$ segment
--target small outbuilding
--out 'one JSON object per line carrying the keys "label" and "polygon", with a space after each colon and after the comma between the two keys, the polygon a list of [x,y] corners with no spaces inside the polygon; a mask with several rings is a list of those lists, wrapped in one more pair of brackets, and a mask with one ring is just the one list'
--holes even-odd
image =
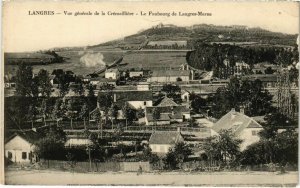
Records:
{"label": "small outbuilding", "polygon": [[15,133],[9,137],[8,138],[5,142],[5,157],[12,162],[17,163],[33,163],[37,161],[37,156],[35,153],[35,149],[36,147],[35,142],[39,137],[37,133],[33,131],[28,131],[26,132],[21,132]]}
{"label": "small outbuilding", "polygon": [[169,150],[170,148],[174,147],[177,143],[182,142],[184,142],[184,139],[179,131],[157,131],[153,132],[149,140],[149,146],[151,149],[153,153],[164,154],[166,154]]}

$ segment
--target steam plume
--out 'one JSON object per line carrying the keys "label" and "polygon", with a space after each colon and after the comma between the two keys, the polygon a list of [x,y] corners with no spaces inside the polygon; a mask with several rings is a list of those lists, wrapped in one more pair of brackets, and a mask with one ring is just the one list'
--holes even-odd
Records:
{"label": "steam plume", "polygon": [[[102,53],[98,52],[99,53],[93,53],[92,51],[88,51],[90,52],[86,52],[80,59],[80,62],[86,66],[87,67],[104,67],[106,64],[103,60],[104,57]],[[81,53],[78,55],[81,55],[82,52],[78,52]]]}

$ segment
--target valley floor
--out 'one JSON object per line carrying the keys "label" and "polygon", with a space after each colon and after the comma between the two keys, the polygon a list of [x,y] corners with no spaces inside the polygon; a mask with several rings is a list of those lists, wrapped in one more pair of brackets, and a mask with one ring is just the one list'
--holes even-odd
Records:
{"label": "valley floor", "polygon": [[45,170],[33,170],[29,171],[23,170],[7,170],[5,176],[6,180],[6,184],[11,184],[18,185],[22,184],[26,185],[30,184],[41,185],[163,185],[186,186],[254,186],[296,186],[298,183],[298,172],[288,172],[284,174],[279,174],[279,172],[218,172],[203,172],[193,173],[175,172],[149,173],[144,173],[140,175],[133,172],[116,172],[94,173],[81,173]]}

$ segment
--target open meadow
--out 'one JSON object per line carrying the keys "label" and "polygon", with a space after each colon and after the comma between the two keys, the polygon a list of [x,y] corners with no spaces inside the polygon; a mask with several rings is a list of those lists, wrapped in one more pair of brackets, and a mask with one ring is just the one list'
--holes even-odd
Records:
{"label": "open meadow", "polygon": [[[68,70],[72,71],[77,75],[86,75],[94,72],[95,70],[100,69],[105,65],[103,64],[110,64],[122,57],[124,53],[123,51],[60,51],[62,52],[57,52],[57,54],[65,58],[65,62],[61,63],[57,63],[45,65],[33,65],[33,72],[37,74],[40,69],[46,69],[51,75],[51,72],[55,69],[62,69],[66,71]],[[7,65],[6,63],[5,68],[5,72],[9,72],[13,74],[16,72],[18,66],[16,65]]]}
{"label": "open meadow", "polygon": [[125,55],[122,63],[126,64],[125,66],[121,66],[120,69],[122,70],[134,68],[137,69],[141,69],[140,68],[153,70],[156,69],[178,69],[181,65],[186,63],[186,52],[184,51],[132,51],[134,52],[129,52]]}
{"label": "open meadow", "polygon": [[[62,51],[56,53],[65,58],[65,62],[61,63],[57,63],[45,65],[33,65],[33,72],[37,74],[40,69],[46,69],[50,73],[55,69],[60,69],[73,71],[77,75],[85,75],[90,74],[99,69],[103,68],[105,64],[107,65],[111,64],[115,61],[123,57],[123,60],[118,68],[121,70],[132,69],[132,68],[137,69],[148,69],[152,70],[161,69],[178,69],[181,65],[186,63],[186,51],[175,50],[173,51],[153,50],[137,51],[139,50],[124,52],[126,51],[116,50],[111,51],[109,50],[95,51],[91,50],[83,51],[67,51]],[[9,72],[15,74],[17,70],[18,65],[9,65],[5,64],[5,73]]]}

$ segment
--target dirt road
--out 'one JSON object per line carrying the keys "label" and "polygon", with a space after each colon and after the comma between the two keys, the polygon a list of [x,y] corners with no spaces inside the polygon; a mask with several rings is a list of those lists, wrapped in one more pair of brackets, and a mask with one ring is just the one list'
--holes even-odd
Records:
{"label": "dirt road", "polygon": [[232,186],[236,185],[245,186],[269,186],[273,185],[280,186],[295,186],[298,182],[298,172],[289,172],[285,174],[278,174],[278,172],[235,172],[191,173],[187,173],[173,172],[157,174],[153,173],[144,173],[140,176],[135,173],[121,172],[116,173],[112,172],[100,173],[75,173],[58,171],[40,170],[34,170],[28,171],[22,170],[18,171],[14,170],[10,170],[6,172],[6,184],[35,184],[39,185],[43,184],[50,185],[68,185],[81,184],[90,185],[94,184],[99,185],[179,185],[184,186],[201,185],[222,186]]}

